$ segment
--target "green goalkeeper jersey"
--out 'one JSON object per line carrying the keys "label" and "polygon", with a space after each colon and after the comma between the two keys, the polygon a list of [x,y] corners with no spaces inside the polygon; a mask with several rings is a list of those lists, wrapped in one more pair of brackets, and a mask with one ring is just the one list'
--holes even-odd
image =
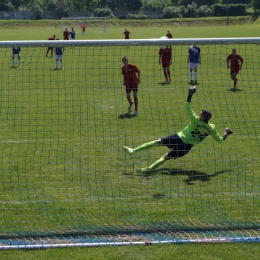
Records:
{"label": "green goalkeeper jersey", "polygon": [[178,135],[184,143],[186,143],[194,145],[199,143],[203,141],[203,139],[209,135],[210,135],[218,142],[222,142],[224,141],[223,137],[220,136],[214,124],[206,123],[200,120],[200,119],[193,111],[191,107],[191,102],[186,102],[185,104],[185,108],[188,115],[190,119],[190,122],[182,131],[178,132]]}

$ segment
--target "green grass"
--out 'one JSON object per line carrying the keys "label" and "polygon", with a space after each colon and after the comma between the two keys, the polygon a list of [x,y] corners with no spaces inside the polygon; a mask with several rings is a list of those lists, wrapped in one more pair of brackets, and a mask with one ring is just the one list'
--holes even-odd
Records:
{"label": "green grass", "polygon": [[[95,233],[131,231],[151,231],[156,228],[162,230],[190,230],[215,228],[236,229],[244,235],[243,229],[258,225],[259,205],[259,152],[257,120],[259,114],[257,109],[259,93],[257,83],[259,78],[258,45],[235,45],[245,60],[244,68],[239,76],[239,92],[230,91],[232,83],[225,65],[225,58],[233,46],[227,45],[220,46],[202,45],[202,65],[199,71],[200,85],[192,103],[196,113],[206,106],[214,113],[212,120],[221,133],[226,126],[231,126],[235,133],[222,145],[216,144],[210,137],[182,159],[168,162],[153,175],[142,176],[133,173],[134,166],[147,166],[168,150],[161,148],[143,152],[131,159],[122,149],[123,145],[136,146],[144,142],[174,133],[184,127],[188,121],[184,108],[188,85],[187,56],[188,46],[174,46],[174,63],[171,67],[173,82],[170,86],[158,84],[163,80],[161,68],[158,64],[158,48],[154,46],[126,47],[110,47],[66,48],[64,55],[64,70],[54,71],[54,59],[44,57],[46,48],[22,48],[22,68],[10,68],[10,49],[1,48],[1,121],[2,139],[0,143],[1,160],[1,217],[0,222],[2,238],[22,234],[29,237],[43,232],[49,236],[70,233]],[[172,255],[180,259],[234,259],[235,254],[241,259],[254,259],[259,253],[259,246],[254,244],[224,244],[220,245],[165,245],[121,247],[61,249],[49,250],[0,252],[5,257],[32,259],[35,255],[39,259],[54,258],[75,259],[92,259],[150,259],[171,259]],[[225,26],[176,27],[170,28],[175,38],[211,37],[258,37],[258,27],[251,24],[242,25]],[[139,117],[129,116],[126,111],[127,105],[120,72],[122,55],[126,55],[142,70],[139,97]],[[28,22],[27,28],[2,29],[2,40],[34,40],[45,39],[54,34],[61,38],[60,29],[52,24],[39,29]],[[77,39],[122,39],[125,25],[108,27],[107,34],[91,27],[83,38],[78,32]],[[132,39],[147,38],[158,38],[166,34],[167,26],[129,27]]]}

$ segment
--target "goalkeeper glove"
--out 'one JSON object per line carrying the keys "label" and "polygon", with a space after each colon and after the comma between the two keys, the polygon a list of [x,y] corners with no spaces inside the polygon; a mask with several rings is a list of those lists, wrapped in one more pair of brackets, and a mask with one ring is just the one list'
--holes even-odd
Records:
{"label": "goalkeeper glove", "polygon": [[227,128],[226,128],[224,132],[223,140],[224,139],[225,140],[229,135],[233,134],[233,131],[231,129]]}
{"label": "goalkeeper glove", "polygon": [[189,88],[187,102],[191,102],[191,99],[193,95],[196,91],[196,88],[198,87],[194,86]]}

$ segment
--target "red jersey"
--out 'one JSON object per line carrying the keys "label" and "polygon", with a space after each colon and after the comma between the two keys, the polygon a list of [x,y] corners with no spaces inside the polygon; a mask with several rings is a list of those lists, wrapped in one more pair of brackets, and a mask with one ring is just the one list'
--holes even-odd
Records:
{"label": "red jersey", "polygon": [[65,40],[69,40],[69,33],[66,29],[63,33],[64,39]]}
{"label": "red jersey", "polygon": [[86,24],[82,24],[81,26],[82,30],[85,30],[86,28]]}
{"label": "red jersey", "polygon": [[243,63],[243,59],[240,55],[236,54],[234,56],[231,52],[231,54],[229,54],[226,60],[229,62],[230,60],[230,65],[231,69],[239,69],[240,65],[239,61]]}
{"label": "red jersey", "polygon": [[127,87],[137,87],[139,83],[138,78],[136,75],[136,73],[138,73],[141,71],[133,64],[129,64],[126,66],[122,66],[122,73],[124,76],[124,85]]}
{"label": "red jersey", "polygon": [[172,54],[172,50],[171,47],[168,47],[165,49],[160,48],[159,53],[157,54],[161,55],[161,60],[162,64],[166,63],[170,63]]}
{"label": "red jersey", "polygon": [[169,39],[173,38],[171,33],[167,33],[166,37],[170,38]]}
{"label": "red jersey", "polygon": [[129,36],[131,32],[130,31],[126,31],[122,34],[125,34],[125,39],[129,39]]}

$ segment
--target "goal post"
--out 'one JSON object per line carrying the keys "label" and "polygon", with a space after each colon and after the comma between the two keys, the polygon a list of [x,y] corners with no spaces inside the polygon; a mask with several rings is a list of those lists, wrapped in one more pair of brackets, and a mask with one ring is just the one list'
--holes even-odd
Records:
{"label": "goal post", "polygon": [[81,32],[81,25],[84,24],[86,25],[86,32],[106,32],[107,23],[106,22],[106,17],[62,17],[60,21],[60,27],[62,34],[64,31],[66,27],[69,30],[73,27],[76,32],[77,33]]}
{"label": "goal post", "polygon": [[[0,165],[1,188],[0,193],[0,249],[43,248],[85,246],[126,245],[174,243],[260,242],[260,224],[259,220],[260,146],[258,121],[260,117],[259,104],[259,76],[260,37],[250,38],[218,38],[107,40],[0,41],[1,106]],[[197,90],[192,98],[191,107],[198,117],[203,108],[212,112],[211,121],[222,137],[225,128],[230,127],[235,133],[219,144],[210,136],[192,148],[188,154],[175,160],[169,160],[152,172],[145,174],[136,173],[137,168],[149,166],[170,151],[165,145],[137,152],[133,155],[127,154],[123,146],[134,147],[180,132],[190,121],[185,109],[189,86],[190,70],[187,63],[188,49],[193,44],[199,45],[202,57],[197,76]],[[127,56],[129,63],[136,65],[140,72],[140,82],[136,100],[131,91],[131,100],[138,103],[138,116],[129,111],[129,101],[123,81],[122,68],[122,56]],[[243,58],[245,63],[237,75],[238,81],[236,90],[225,62],[234,47]],[[169,45],[173,54],[170,69],[171,82],[166,84],[164,70],[158,60],[158,53],[161,45]],[[47,47],[64,48],[61,61],[54,56],[46,55]],[[20,63],[17,55],[11,59],[13,47],[20,47]]]}

